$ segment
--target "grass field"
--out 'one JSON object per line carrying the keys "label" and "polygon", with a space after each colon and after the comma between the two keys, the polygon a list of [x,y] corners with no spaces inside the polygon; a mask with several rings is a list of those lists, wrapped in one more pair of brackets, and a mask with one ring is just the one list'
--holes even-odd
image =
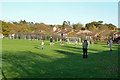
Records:
{"label": "grass field", "polygon": [[95,43],[93,47],[92,46],[88,47],[88,59],[83,59],[82,54],[82,46],[80,45],[76,47],[74,45],[70,44],[66,44],[64,46],[60,46],[59,42],[56,42],[56,44],[52,46],[49,45],[49,41],[45,41],[44,49],[43,51],[39,45],[40,45],[40,41],[20,40],[15,40],[3,39],[2,42],[2,68],[4,77],[9,78],[17,78],[15,77],[22,78],[117,78],[118,76],[118,46],[117,44],[113,44],[113,51],[111,52],[109,51],[109,47],[105,44],[107,43]]}

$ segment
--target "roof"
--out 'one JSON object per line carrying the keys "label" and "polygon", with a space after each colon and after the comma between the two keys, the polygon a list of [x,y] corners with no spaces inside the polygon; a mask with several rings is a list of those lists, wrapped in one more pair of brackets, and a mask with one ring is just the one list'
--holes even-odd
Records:
{"label": "roof", "polygon": [[58,33],[65,33],[66,31],[67,30],[63,30]]}
{"label": "roof", "polygon": [[55,25],[55,27],[60,27],[57,25]]}
{"label": "roof", "polygon": [[58,33],[62,31],[57,29],[55,32],[56,33]]}
{"label": "roof", "polygon": [[79,32],[78,30],[76,34],[87,33],[93,33],[91,31],[87,30],[79,30]]}
{"label": "roof", "polygon": [[67,31],[64,33],[69,33],[73,31]]}
{"label": "roof", "polygon": [[73,32],[77,33],[80,32],[78,31],[80,30],[77,30]]}
{"label": "roof", "polygon": [[75,34],[78,36],[86,35],[87,36],[93,36],[93,33],[86,33],[88,34],[84,33]]}
{"label": "roof", "polygon": [[57,33],[69,34],[67,33],[70,33],[75,31],[71,30],[68,31],[64,29],[61,31]]}

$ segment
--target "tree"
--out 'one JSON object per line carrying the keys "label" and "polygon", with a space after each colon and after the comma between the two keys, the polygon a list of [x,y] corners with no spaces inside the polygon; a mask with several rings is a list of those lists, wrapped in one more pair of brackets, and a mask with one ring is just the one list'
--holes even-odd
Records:
{"label": "tree", "polygon": [[30,32],[35,31],[35,25],[31,25],[33,24],[29,25],[28,29],[29,29]]}
{"label": "tree", "polygon": [[38,25],[40,23],[35,23],[35,25]]}
{"label": "tree", "polygon": [[68,21],[68,25],[70,25],[70,21]]}
{"label": "tree", "polygon": [[84,26],[89,30],[90,27],[92,27],[96,26],[97,29],[99,25],[102,25],[103,21],[97,21],[99,22],[94,21],[90,23],[88,23]]}
{"label": "tree", "polygon": [[102,24],[104,22],[102,21],[98,21],[99,24]]}
{"label": "tree", "polygon": [[65,21],[63,21],[63,27],[64,29],[67,22]]}
{"label": "tree", "polygon": [[2,33],[3,35],[7,35],[8,37],[8,35],[10,31],[10,30],[7,23],[3,21],[2,22]]}
{"label": "tree", "polygon": [[65,28],[65,26],[70,26],[70,21],[63,21],[63,28]]}
{"label": "tree", "polygon": [[76,24],[72,24],[73,28],[73,29],[77,30],[81,30],[83,27],[84,29],[83,24],[79,23]]}
{"label": "tree", "polygon": [[113,30],[117,28],[116,26],[110,23],[111,24],[102,24],[103,22],[104,21],[100,21],[96,22],[94,21],[90,23],[87,23],[85,27],[89,30],[91,26],[92,27],[96,26],[97,29],[99,26],[99,25],[105,25],[111,30]]}
{"label": "tree", "polygon": [[18,26],[17,24],[13,24],[9,22],[7,23],[10,30],[11,35],[13,33],[17,33],[18,29],[17,25]]}
{"label": "tree", "polygon": [[93,32],[95,36],[94,39],[101,40],[99,41],[105,40],[103,41],[107,40],[108,37],[111,37],[109,36],[110,32],[109,28],[105,25],[103,24],[104,25],[99,25],[98,28],[99,29]]}
{"label": "tree", "polygon": [[26,25],[22,24],[23,25],[19,26],[19,30],[17,31],[22,32],[28,32],[29,30],[27,29],[29,29]]}
{"label": "tree", "polygon": [[43,24],[45,23],[41,23],[35,26],[36,29],[34,30],[38,31],[40,30],[47,31],[48,31],[48,29],[47,25]]}
{"label": "tree", "polygon": [[26,20],[23,20],[22,22],[22,20],[18,23],[23,24],[27,24]]}
{"label": "tree", "polygon": [[[2,25],[0,25],[0,34],[2,34]],[[2,24],[2,21],[0,19],[0,24]]]}
{"label": "tree", "polygon": [[118,28],[114,25],[110,23],[111,24],[104,24],[111,30],[117,29]]}
{"label": "tree", "polygon": [[13,24],[18,25],[18,23],[17,22],[13,22]]}

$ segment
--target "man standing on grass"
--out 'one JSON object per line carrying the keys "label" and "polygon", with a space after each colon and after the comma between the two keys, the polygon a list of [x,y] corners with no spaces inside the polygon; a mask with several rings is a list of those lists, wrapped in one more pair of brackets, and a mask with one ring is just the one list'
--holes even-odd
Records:
{"label": "man standing on grass", "polygon": [[109,44],[110,46],[110,51],[112,51],[112,40],[111,39]]}
{"label": "man standing on grass", "polygon": [[84,40],[83,45],[83,58],[87,58],[87,50],[88,44],[87,40]]}
{"label": "man standing on grass", "polygon": [[51,36],[50,41],[50,45],[53,45],[53,42],[52,44],[53,40]]}

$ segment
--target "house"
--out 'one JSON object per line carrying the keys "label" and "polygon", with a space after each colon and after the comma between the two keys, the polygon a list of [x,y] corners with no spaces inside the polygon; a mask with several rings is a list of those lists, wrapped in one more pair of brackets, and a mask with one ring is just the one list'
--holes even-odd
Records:
{"label": "house", "polygon": [[55,27],[53,27],[53,31],[56,31],[58,29]]}
{"label": "house", "polygon": [[65,29],[62,30],[58,32],[58,35],[61,36],[66,37],[75,31],[72,29],[73,30],[68,30],[68,31]]}
{"label": "house", "polygon": [[0,38],[4,38],[4,35],[2,34],[0,34]]}
{"label": "house", "polygon": [[67,36],[67,33],[64,33],[67,31],[64,29],[58,32],[59,37],[60,36],[64,36],[63,37]]}
{"label": "house", "polygon": [[113,40],[119,37],[120,37],[120,32],[116,31],[118,32],[114,32],[113,35]]}
{"label": "house", "polygon": [[113,42],[118,43],[118,42],[120,39],[120,28],[118,28],[116,32],[113,33]]}
{"label": "house", "polygon": [[87,39],[92,39],[93,37],[93,33],[91,31],[87,30],[78,30],[80,31],[76,31],[76,36],[81,37],[85,37]]}
{"label": "house", "polygon": [[120,37],[120,28],[118,28],[117,31],[116,30],[113,34],[113,37],[116,38]]}
{"label": "house", "polygon": [[56,31],[53,32],[57,33],[62,32],[60,31],[62,30],[58,28]]}
{"label": "house", "polygon": [[59,29],[58,25],[55,25],[53,28],[53,30],[54,32]]}
{"label": "house", "polygon": [[83,36],[83,35],[88,36],[92,36],[92,32],[88,30],[80,30],[76,32],[76,35]]}

